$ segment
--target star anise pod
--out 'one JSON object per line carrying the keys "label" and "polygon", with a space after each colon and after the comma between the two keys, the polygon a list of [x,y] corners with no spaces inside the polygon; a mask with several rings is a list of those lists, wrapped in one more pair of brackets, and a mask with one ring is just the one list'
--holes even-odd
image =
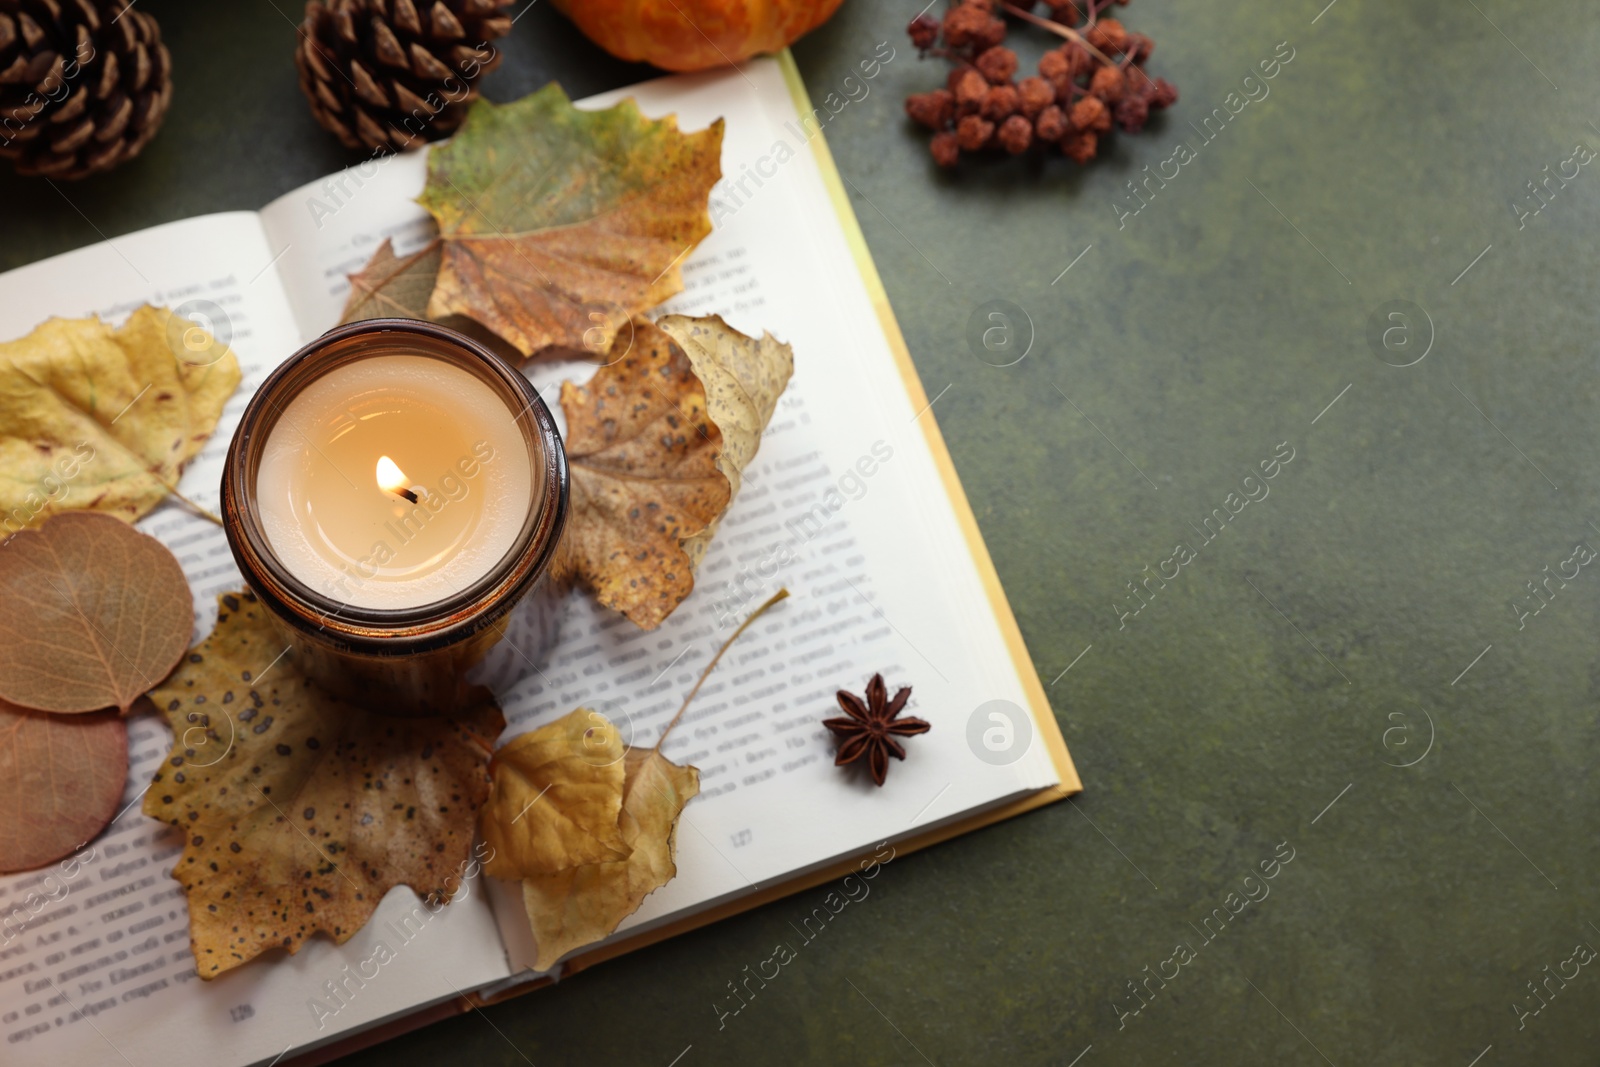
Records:
{"label": "star anise pod", "polygon": [[882,674],[875,674],[866,687],[866,701],[845,690],[838,691],[837,700],[848,716],[825,719],[823,723],[837,738],[836,766],[846,765],[865,757],[873,781],[880,787],[885,783],[890,755],[904,761],[906,751],[894,737],[927,733],[931,728],[928,722],[916,717],[898,718],[911,694],[911,687],[902,687],[890,701]]}

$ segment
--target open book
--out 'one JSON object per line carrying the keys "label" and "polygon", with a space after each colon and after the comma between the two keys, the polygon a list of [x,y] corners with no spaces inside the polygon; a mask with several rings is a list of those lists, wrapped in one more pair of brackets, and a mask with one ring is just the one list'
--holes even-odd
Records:
{"label": "open book", "polygon": [[[767,330],[793,345],[797,370],[687,600],[659,630],[646,633],[580,595],[569,599],[560,642],[544,670],[500,693],[511,737],[585,705],[608,714],[632,744],[652,744],[729,628],[782,584],[794,594],[751,629],[724,659],[664,748],[671,759],[701,768],[702,793],[687,806],[677,833],[677,875],[606,941],[564,962],[569,971],[905,851],[1078,791],[1079,782],[1007,605],[788,54],[719,73],[661,79],[584,102],[599,108],[631,95],[648,116],[675,113],[686,131],[726,117],[722,181],[711,194],[714,231],[683,264],[684,288],[662,311],[721,314],[746,334]],[[473,877],[449,906],[432,912],[403,886],[388,893],[371,921],[342,947],[318,938],[293,957],[276,952],[205,983],[194,976],[183,895],[168,873],[182,846],[177,830],[142,816],[138,803],[171,738],[155,717],[133,720],[127,807],[100,838],[63,863],[0,882],[0,1060],[13,1065],[106,1062],[231,1064],[325,1058],[331,1050],[550,979],[528,971],[532,941],[516,887]],[[245,375],[212,440],[183,476],[182,493],[215,509],[224,450],[251,391],[276,364],[339,320],[348,280],[386,237],[401,255],[429,238],[429,217],[413,202],[426,177],[419,152],[357,167],[287,194],[257,213],[210,214],[136,233],[0,275],[0,337],[23,336],[48,315],[120,318],[142,302],[192,310],[235,348]],[[837,712],[833,694],[881,671],[891,687],[914,686],[909,712],[932,722],[882,788],[832,766],[832,742],[819,720]],[[140,524],[176,552],[194,588],[197,637],[212,626],[215,594],[241,586],[222,531],[169,502]],[[559,380],[593,372],[571,363],[530,371],[549,399]]]}

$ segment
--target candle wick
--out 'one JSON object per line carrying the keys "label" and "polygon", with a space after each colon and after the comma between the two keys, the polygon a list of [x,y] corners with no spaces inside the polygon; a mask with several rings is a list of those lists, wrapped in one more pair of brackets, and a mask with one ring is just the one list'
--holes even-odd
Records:
{"label": "candle wick", "polygon": [[408,488],[398,488],[392,491],[413,504],[417,504],[419,501],[417,494]]}

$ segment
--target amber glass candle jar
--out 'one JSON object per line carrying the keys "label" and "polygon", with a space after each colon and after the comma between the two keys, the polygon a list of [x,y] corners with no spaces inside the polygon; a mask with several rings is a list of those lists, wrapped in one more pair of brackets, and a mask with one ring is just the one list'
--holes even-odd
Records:
{"label": "amber glass candle jar", "polygon": [[374,319],[337,327],[294,354],[265,380],[247,407],[229,449],[223,478],[222,515],[230,547],[247,582],[278,623],[299,667],[324,688],[366,706],[408,714],[447,713],[460,707],[471,683],[502,687],[535,669],[554,638],[557,596],[546,577],[566,520],[569,480],[566,456],[551,414],[523,375],[476,342],[438,324],[408,319]]}

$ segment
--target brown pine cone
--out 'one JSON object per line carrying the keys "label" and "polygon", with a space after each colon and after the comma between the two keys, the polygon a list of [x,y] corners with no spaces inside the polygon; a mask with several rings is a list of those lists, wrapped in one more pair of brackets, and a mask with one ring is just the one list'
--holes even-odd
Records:
{"label": "brown pine cone", "polygon": [[154,18],[121,0],[0,0],[0,158],[10,159],[18,173],[73,180],[104,171],[138,154],[159,128],[171,99],[171,63]]}
{"label": "brown pine cone", "polygon": [[504,9],[510,0],[432,0],[370,0],[308,0],[295,55],[301,87],[317,120],[349,147],[397,151],[446,136],[459,126],[477,93],[476,80],[499,64],[500,53],[488,43],[510,31],[511,20]]}

